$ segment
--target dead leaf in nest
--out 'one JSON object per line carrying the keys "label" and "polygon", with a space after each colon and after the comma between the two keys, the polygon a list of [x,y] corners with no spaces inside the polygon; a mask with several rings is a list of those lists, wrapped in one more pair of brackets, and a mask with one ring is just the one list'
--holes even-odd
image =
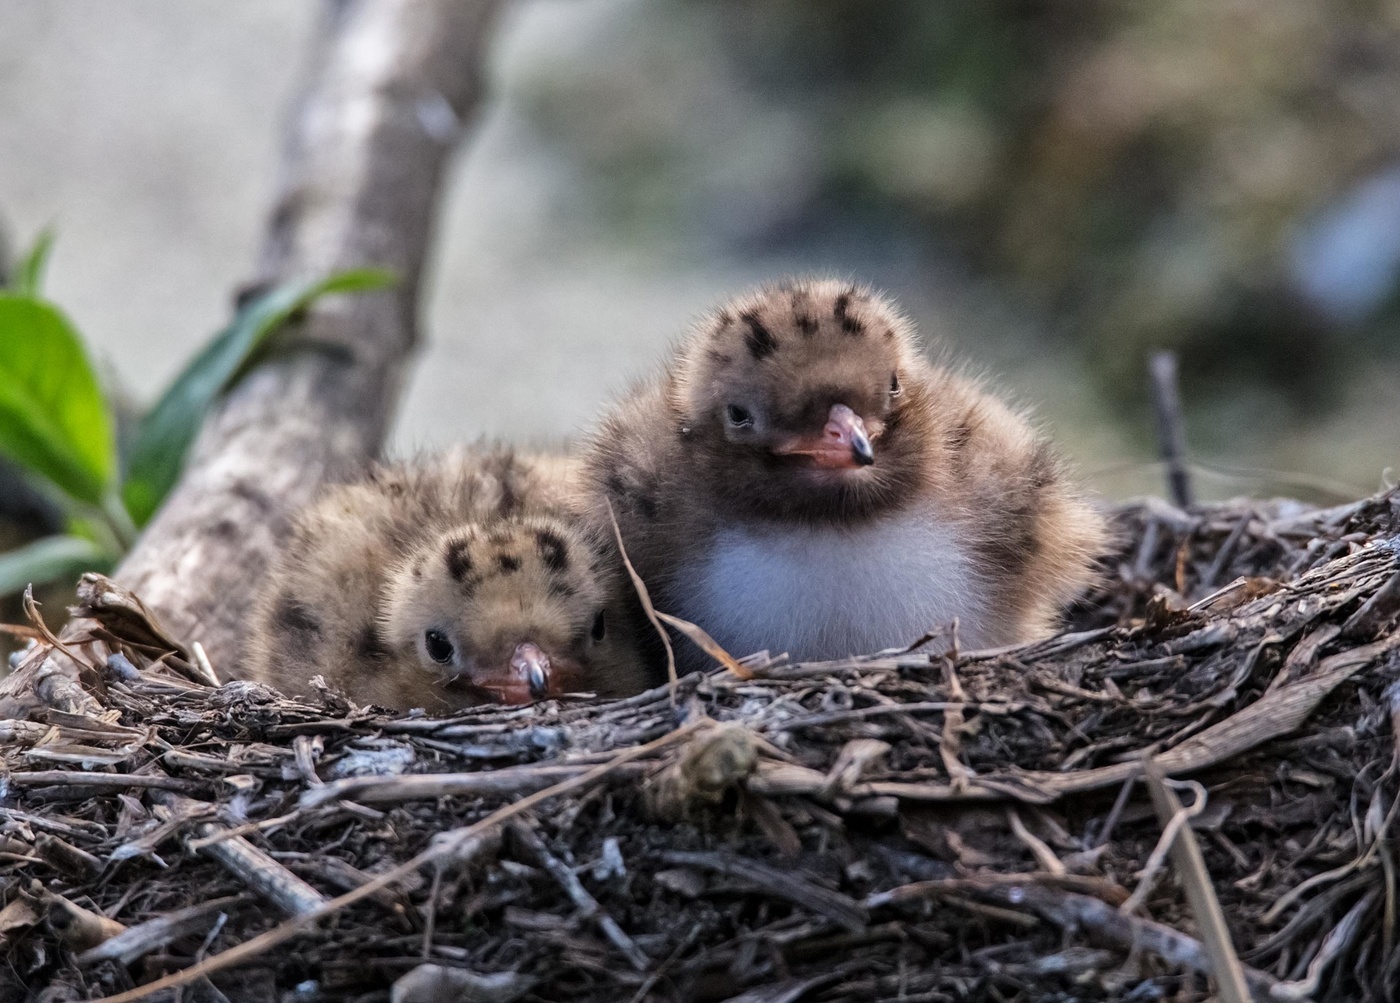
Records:
{"label": "dead leaf in nest", "polygon": [[37,909],[27,898],[19,897],[0,910],[0,938],[7,938],[12,934],[31,928],[40,922],[41,917]]}
{"label": "dead leaf in nest", "polygon": [[754,678],[752,671],[743,665],[731,655],[698,625],[658,610],[656,614],[662,621],[678,630],[694,643],[738,678],[742,680],[749,680]]}
{"label": "dead leaf in nest", "polygon": [[1147,604],[1144,614],[1143,630],[1154,633],[1160,633],[1178,629],[1191,621],[1192,617],[1189,611],[1189,605],[1181,595],[1170,589],[1159,586]]}
{"label": "dead leaf in nest", "polygon": [[452,968],[431,964],[422,964],[403,975],[393,985],[390,996],[391,1003],[510,1003],[528,993],[535,984],[535,978],[516,972],[504,972],[481,974],[462,968]]}
{"label": "dead leaf in nest", "polygon": [[706,889],[706,879],[699,872],[689,868],[671,868],[655,872],[653,878],[654,882],[663,889],[688,899],[698,898]]}
{"label": "dead leaf in nest", "polygon": [[644,792],[649,812],[656,818],[669,821],[685,820],[697,807],[720,804],[727,792],[748,778],[758,764],[758,744],[750,730],[740,725],[722,724],[697,733],[685,744],[676,760],[645,784]]}

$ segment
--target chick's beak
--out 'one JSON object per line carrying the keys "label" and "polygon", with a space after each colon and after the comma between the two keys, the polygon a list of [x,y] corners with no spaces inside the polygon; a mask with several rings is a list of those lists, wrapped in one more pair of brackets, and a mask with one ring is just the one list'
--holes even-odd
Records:
{"label": "chick's beak", "polygon": [[774,447],[773,452],[782,455],[801,455],[809,457],[816,466],[828,469],[851,469],[873,464],[875,459],[872,443],[864,422],[852,409],[842,403],[831,406],[827,422],[819,436],[800,436],[783,442]]}
{"label": "chick's beak", "polygon": [[510,663],[513,678],[511,682],[522,683],[531,697],[537,699],[548,695],[552,678],[551,665],[548,655],[534,643],[522,642],[515,647]]}

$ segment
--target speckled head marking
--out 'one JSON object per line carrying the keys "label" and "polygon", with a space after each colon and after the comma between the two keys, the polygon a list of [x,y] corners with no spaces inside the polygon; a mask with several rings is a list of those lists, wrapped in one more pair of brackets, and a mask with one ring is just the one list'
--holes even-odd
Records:
{"label": "speckled head marking", "polygon": [[539,516],[509,519],[489,526],[463,525],[443,533],[404,559],[387,578],[379,633],[387,646],[416,652],[422,669],[512,703],[579,688],[586,670],[608,634],[607,589],[588,537],[560,519]]}
{"label": "speckled head marking", "polygon": [[[894,506],[920,478],[925,451],[920,449],[922,385],[906,376],[926,364],[916,351],[909,323],[892,303],[865,287],[833,280],[795,280],[742,296],[722,307],[698,330],[680,357],[673,401],[695,463],[708,473],[704,480],[723,506],[736,514],[800,520],[842,520]],[[840,431],[856,459],[847,463],[829,441]]]}

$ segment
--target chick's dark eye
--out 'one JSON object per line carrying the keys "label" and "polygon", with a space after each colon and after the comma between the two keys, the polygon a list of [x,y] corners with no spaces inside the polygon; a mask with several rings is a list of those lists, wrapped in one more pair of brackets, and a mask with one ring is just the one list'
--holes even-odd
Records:
{"label": "chick's dark eye", "polygon": [[897,373],[891,375],[891,378],[889,392],[891,396],[896,396],[900,394],[902,389],[899,380]]}
{"label": "chick's dark eye", "polygon": [[726,411],[726,417],[729,424],[734,427],[747,427],[751,426],[753,421],[751,413],[745,408],[732,404],[727,406]]}
{"label": "chick's dark eye", "polygon": [[593,622],[591,632],[592,639],[596,642],[601,642],[605,636],[606,630],[605,615],[604,611],[599,611],[596,616]]}
{"label": "chick's dark eye", "polygon": [[434,661],[441,664],[447,664],[452,661],[454,654],[454,647],[443,632],[435,629],[429,629],[424,636],[427,652]]}

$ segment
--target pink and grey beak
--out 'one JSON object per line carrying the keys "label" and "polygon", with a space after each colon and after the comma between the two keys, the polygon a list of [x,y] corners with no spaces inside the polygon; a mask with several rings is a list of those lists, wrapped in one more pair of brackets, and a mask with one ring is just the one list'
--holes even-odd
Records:
{"label": "pink and grey beak", "polygon": [[531,697],[537,699],[547,696],[550,691],[552,676],[552,667],[548,655],[534,643],[522,642],[516,646],[510,662],[513,682],[523,683]]}
{"label": "pink and grey beak", "polygon": [[799,436],[774,446],[773,452],[780,455],[801,455],[809,457],[816,466],[828,469],[852,469],[873,464],[875,459],[871,438],[861,417],[843,403],[831,406],[827,422],[819,436]]}
{"label": "pink and grey beak", "polygon": [[523,641],[515,645],[508,662],[502,666],[497,662],[488,669],[472,671],[464,676],[467,686],[499,703],[518,706],[579,689],[586,679],[582,666],[567,655],[553,658],[538,645],[530,641]]}

